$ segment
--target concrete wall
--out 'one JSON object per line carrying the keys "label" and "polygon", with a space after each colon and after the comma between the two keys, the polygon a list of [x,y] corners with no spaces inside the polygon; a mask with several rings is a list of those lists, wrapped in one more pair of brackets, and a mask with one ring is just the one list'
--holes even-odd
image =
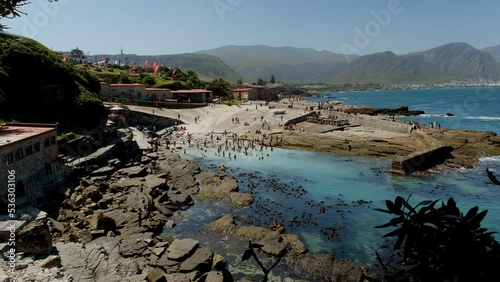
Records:
{"label": "concrete wall", "polygon": [[295,124],[306,121],[309,116],[312,116],[316,114],[315,112],[311,112],[311,113],[306,114],[289,120],[288,119],[284,125],[285,126],[287,126],[291,124]]}
{"label": "concrete wall", "polygon": [[400,158],[392,163],[392,170],[401,172],[405,174],[411,174],[417,171],[424,171],[430,168],[442,163],[448,159],[453,157],[451,154],[453,148],[449,146],[441,146],[425,151],[417,152],[409,155],[405,157]]}
{"label": "concrete wall", "polygon": [[339,117],[339,119],[347,119],[349,122],[349,124],[358,124],[363,126],[370,127],[378,129],[396,133],[409,134],[410,130],[410,125],[402,122],[397,121],[385,120],[378,116],[360,115],[349,114],[343,113],[336,111],[327,111],[323,110],[320,114],[326,116],[330,115],[334,115]]}

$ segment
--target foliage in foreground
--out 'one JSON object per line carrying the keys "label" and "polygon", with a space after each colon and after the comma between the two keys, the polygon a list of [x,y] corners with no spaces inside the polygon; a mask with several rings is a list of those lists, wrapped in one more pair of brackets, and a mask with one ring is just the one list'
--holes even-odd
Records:
{"label": "foliage in foreground", "polygon": [[487,214],[486,210],[480,212],[477,206],[470,209],[465,215],[461,212],[452,197],[437,207],[439,200],[421,202],[415,206],[410,205],[408,201],[399,196],[393,201],[386,200],[387,209],[375,209],[395,216],[388,223],[375,227],[380,228],[395,227],[394,231],[388,233],[383,237],[397,237],[393,250],[402,252],[402,258],[399,269],[390,269],[377,254],[379,260],[385,271],[385,278],[390,281],[402,281],[410,279],[416,281],[498,281],[497,272],[500,265],[500,245],[493,237],[494,232],[488,232],[486,228],[481,228],[481,222]]}
{"label": "foliage in foreground", "polygon": [[1,96],[0,103],[0,116],[6,120],[12,120],[14,116],[24,122],[59,122],[61,127],[68,127],[76,124],[89,128],[95,126],[100,119],[106,117],[106,112],[97,93],[101,90],[98,79],[80,66],[62,60],[62,57],[34,40],[23,38],[17,40],[0,38],[0,92]]}

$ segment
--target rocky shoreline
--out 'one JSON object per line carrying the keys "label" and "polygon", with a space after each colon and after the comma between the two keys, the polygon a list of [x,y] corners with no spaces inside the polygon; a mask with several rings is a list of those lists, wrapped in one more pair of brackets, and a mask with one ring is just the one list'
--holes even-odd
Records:
{"label": "rocky shoreline", "polygon": [[[168,229],[174,227],[180,214],[195,203],[194,197],[206,198],[217,201],[227,201],[236,209],[250,205],[253,200],[252,194],[238,192],[238,183],[235,178],[225,172],[215,172],[201,171],[196,162],[182,158],[171,148],[160,147],[156,152],[145,152],[132,162],[115,159],[109,161],[107,165],[94,168],[78,178],[76,185],[61,186],[64,197],[58,209],[49,217],[30,220],[17,235],[17,255],[14,281],[123,281],[125,276],[126,281],[233,281],[224,257],[205,247],[203,242],[188,238],[180,239],[168,235]],[[233,216],[228,214],[208,225],[205,230],[214,234],[226,234],[244,242],[250,240],[262,245],[261,251],[268,256],[279,256],[285,249],[287,254],[285,260],[291,272],[303,278],[325,281],[362,281],[368,274],[368,266],[358,263],[334,259],[329,255],[319,255],[309,254],[297,235],[283,233],[284,230],[237,224]],[[0,269],[0,281],[9,281],[5,264]],[[239,281],[251,281],[255,279],[246,277]],[[160,135],[160,140],[167,135]]]}

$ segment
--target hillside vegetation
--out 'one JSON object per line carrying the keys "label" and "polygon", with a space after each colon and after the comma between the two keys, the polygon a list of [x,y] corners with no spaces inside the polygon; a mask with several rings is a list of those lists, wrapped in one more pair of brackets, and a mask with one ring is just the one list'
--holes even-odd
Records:
{"label": "hillside vegetation", "polygon": [[75,127],[90,128],[96,126],[106,115],[106,110],[97,94],[100,89],[99,80],[80,66],[62,60],[61,56],[35,41],[27,38],[15,39],[6,39],[0,38],[0,119],[7,121],[14,120],[24,122],[58,122],[61,129]]}

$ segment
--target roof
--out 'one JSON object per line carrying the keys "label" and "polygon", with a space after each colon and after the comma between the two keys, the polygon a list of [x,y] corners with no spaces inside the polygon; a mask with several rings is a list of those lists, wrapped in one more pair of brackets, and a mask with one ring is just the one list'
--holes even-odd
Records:
{"label": "roof", "polygon": [[145,88],[146,91],[170,91],[170,89],[166,88]]}
{"label": "roof", "polygon": [[232,90],[234,92],[248,92],[252,90],[252,88],[237,88]]}
{"label": "roof", "polygon": [[0,127],[0,149],[4,146],[9,145],[29,139],[38,135],[44,134],[56,130],[57,126],[56,124],[46,124],[24,123],[6,123]]}
{"label": "roof", "polygon": [[192,89],[188,90],[179,90],[171,91],[171,93],[176,94],[198,94],[209,93],[213,92],[208,90],[202,89]]}
{"label": "roof", "polygon": [[124,87],[139,86],[145,86],[145,84],[133,83],[135,84],[110,84],[111,87]]}

